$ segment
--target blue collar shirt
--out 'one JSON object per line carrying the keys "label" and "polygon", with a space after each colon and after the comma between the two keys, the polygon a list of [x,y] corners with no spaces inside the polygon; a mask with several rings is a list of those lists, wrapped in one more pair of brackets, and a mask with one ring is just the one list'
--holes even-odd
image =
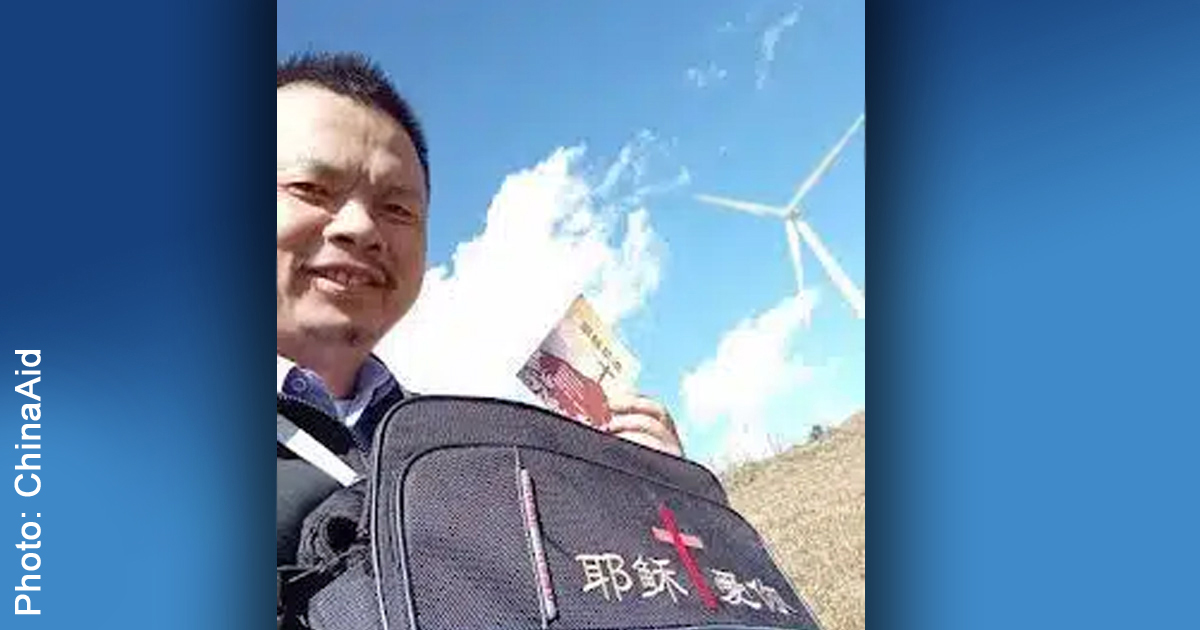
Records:
{"label": "blue collar shirt", "polygon": [[374,415],[382,412],[371,408],[395,390],[399,390],[402,396],[407,395],[384,364],[372,354],[360,369],[349,397],[340,399],[330,394],[323,380],[315,372],[297,365],[289,359],[277,355],[277,391],[279,395],[299,400],[320,410],[330,417],[339,421],[354,434],[361,444],[368,444],[377,418],[372,418],[360,423],[365,415]]}

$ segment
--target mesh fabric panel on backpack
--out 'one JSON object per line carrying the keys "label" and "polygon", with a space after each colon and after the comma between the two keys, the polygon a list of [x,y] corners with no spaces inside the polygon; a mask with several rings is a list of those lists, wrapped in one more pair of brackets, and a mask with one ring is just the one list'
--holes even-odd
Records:
{"label": "mesh fabric panel on backpack", "polygon": [[727,506],[724,492],[712,474],[696,464],[633,444],[539,409],[516,403],[452,397],[423,397],[404,402],[387,415],[376,433],[371,475],[370,532],[374,578],[385,625],[388,629],[459,630],[474,628],[554,628],[586,630],[649,628],[817,628],[811,613],[769,555],[756,531]]}

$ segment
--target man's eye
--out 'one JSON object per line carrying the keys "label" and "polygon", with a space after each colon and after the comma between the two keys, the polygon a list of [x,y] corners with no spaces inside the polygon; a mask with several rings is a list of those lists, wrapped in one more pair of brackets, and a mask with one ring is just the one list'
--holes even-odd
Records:
{"label": "man's eye", "polygon": [[419,219],[419,213],[413,210],[409,205],[392,203],[384,205],[384,209],[388,216],[400,221],[412,222]]}
{"label": "man's eye", "polygon": [[328,199],[329,195],[329,191],[324,187],[318,184],[310,182],[295,182],[288,185],[289,191],[297,195],[310,200],[317,201]]}

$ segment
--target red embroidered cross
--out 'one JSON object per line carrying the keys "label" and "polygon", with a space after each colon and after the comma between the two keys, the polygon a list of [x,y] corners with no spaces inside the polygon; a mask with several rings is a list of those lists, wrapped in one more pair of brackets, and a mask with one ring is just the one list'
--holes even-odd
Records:
{"label": "red embroidered cross", "polygon": [[[704,545],[699,537],[681,532],[679,535],[684,545],[687,547],[695,549],[703,549]],[[656,527],[652,527],[653,536],[658,540],[670,544],[674,544],[674,539],[669,531]]]}
{"label": "red embroidered cross", "polygon": [[665,504],[660,504],[659,511],[665,530],[653,526],[652,531],[655,538],[661,541],[673,544],[684,567],[705,606],[711,610],[716,610],[718,606],[716,598],[708,586],[688,548],[703,548],[702,542],[698,537],[681,533],[678,528],[673,512]]}

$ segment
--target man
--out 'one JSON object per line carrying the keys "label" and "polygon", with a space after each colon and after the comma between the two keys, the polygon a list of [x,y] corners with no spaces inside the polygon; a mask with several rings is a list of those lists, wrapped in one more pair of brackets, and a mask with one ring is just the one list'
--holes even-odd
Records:
{"label": "man", "polygon": [[[408,395],[371,351],[380,339],[409,311],[420,291],[425,268],[430,189],[428,153],[423,132],[410,107],[375,66],[358,55],[305,54],[277,65],[277,326],[279,434],[277,493],[277,553],[279,565],[293,563],[300,519],[339,484],[350,485],[361,472],[374,427],[389,407]],[[642,396],[611,402],[614,418],[607,430],[623,438],[679,456],[682,450],[671,419],[664,407]]]}

